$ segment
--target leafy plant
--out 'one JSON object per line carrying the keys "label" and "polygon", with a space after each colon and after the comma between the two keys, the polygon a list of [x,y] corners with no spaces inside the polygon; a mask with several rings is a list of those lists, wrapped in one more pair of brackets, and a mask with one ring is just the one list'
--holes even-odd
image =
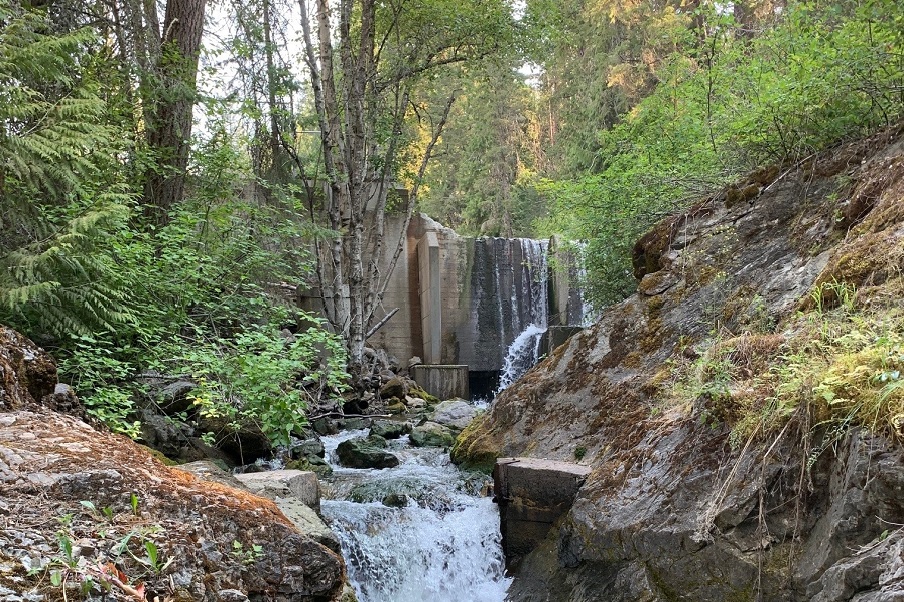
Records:
{"label": "leafy plant", "polygon": [[156,545],[152,540],[146,539],[143,543],[145,554],[143,558],[135,557],[138,561],[151,569],[155,575],[159,575],[173,562],[174,558],[170,558],[164,562]]}
{"label": "leafy plant", "polygon": [[253,564],[263,556],[263,546],[258,544],[254,544],[247,550],[240,541],[234,540],[231,555],[244,565],[247,566]]}
{"label": "leafy plant", "polygon": [[[538,186],[553,210],[540,229],[565,232],[568,238],[588,241],[587,260],[590,293],[597,307],[616,302],[634,290],[630,249],[639,236],[663,217],[685,210],[691,202],[710,196],[756,166],[766,163],[795,163],[842,140],[857,137],[894,122],[904,113],[904,41],[901,12],[891,0],[873,0],[855,5],[791,2],[781,16],[764,22],[761,35],[738,35],[744,26],[713,4],[703,3],[697,11],[696,41],[684,35],[692,31],[685,20],[662,21],[664,38],[674,40],[673,47],[655,62],[654,86],[615,126],[598,132],[594,168],[576,172],[572,178],[548,180]],[[627,88],[616,67],[609,67],[610,82]]]}
{"label": "leafy plant", "polygon": [[193,402],[201,414],[207,417],[220,417],[236,427],[245,420],[258,424],[275,444],[287,445],[292,434],[298,434],[306,422],[306,411],[309,400],[316,398],[323,391],[339,392],[344,389],[347,376],[344,370],[346,358],[343,345],[336,337],[317,327],[313,327],[288,339],[269,328],[251,328],[239,334],[232,340],[220,339],[204,341],[190,349],[180,346],[162,349],[162,355],[167,358],[160,366],[171,371],[189,374],[200,384],[192,393]]}

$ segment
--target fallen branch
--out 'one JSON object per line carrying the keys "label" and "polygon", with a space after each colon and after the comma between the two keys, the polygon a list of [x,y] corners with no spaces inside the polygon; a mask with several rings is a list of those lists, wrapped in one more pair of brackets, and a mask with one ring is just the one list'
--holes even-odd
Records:
{"label": "fallen branch", "polygon": [[388,418],[392,417],[392,414],[346,414],[339,412],[330,412],[311,417],[308,417],[308,422],[326,417],[330,417],[334,416],[344,418]]}
{"label": "fallen branch", "polygon": [[372,328],[367,332],[365,336],[365,340],[369,339],[373,335],[393,317],[401,308],[396,308],[391,311],[385,316]]}

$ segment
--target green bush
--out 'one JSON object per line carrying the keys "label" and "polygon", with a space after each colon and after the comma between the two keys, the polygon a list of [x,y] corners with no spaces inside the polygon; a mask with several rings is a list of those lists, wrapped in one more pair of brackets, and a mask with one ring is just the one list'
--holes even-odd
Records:
{"label": "green bush", "polygon": [[275,445],[287,445],[292,434],[298,435],[306,424],[306,412],[310,403],[324,396],[338,395],[345,389],[348,376],[344,371],[347,359],[341,339],[315,326],[288,339],[273,327],[252,327],[229,339],[183,341],[162,345],[153,366],[167,373],[188,375],[201,385],[192,393],[197,410],[208,417],[220,417],[237,426],[244,422],[256,423]]}

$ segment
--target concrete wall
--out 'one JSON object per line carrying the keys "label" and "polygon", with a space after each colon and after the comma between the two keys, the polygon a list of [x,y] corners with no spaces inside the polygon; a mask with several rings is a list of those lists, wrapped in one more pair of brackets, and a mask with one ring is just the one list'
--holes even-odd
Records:
{"label": "concrete wall", "polygon": [[552,523],[570,509],[577,491],[591,472],[591,467],[566,462],[529,458],[499,458],[494,469],[494,500],[499,506],[503,549],[508,564],[533,550],[536,545],[544,539]]}
{"label": "concrete wall", "polygon": [[472,371],[497,371],[501,369],[506,350],[513,340],[532,322],[546,321],[548,297],[541,272],[545,273],[545,263],[541,264],[539,258],[545,249],[545,243],[525,239],[475,238],[464,237],[422,216],[425,232],[433,232],[439,246],[438,262],[440,271],[439,286],[442,328],[442,339],[439,364],[467,364]]}
{"label": "concrete wall", "polygon": [[[405,246],[390,280],[381,307],[374,316],[374,324],[395,308],[399,308],[399,312],[391,318],[389,322],[370,338],[366,344],[371,347],[385,349],[404,364],[413,356],[424,357],[421,295],[419,289],[418,264],[419,266],[418,242],[423,235],[420,220],[413,219],[405,234]],[[394,249],[399,239],[404,222],[404,215],[388,214],[386,222],[384,244],[390,251]],[[388,270],[390,257],[385,257],[381,267],[382,274]]]}
{"label": "concrete wall", "polygon": [[549,243],[550,263],[553,267],[551,271],[549,287],[550,308],[549,315],[549,326],[565,326],[582,325],[584,318],[584,302],[581,289],[576,285],[581,279],[580,269],[575,257],[560,238],[554,236]]}
{"label": "concrete wall", "polygon": [[469,367],[465,365],[417,365],[411,369],[411,376],[422,388],[441,400],[445,400],[457,398],[469,399],[470,395],[469,388]]}
{"label": "concrete wall", "polygon": [[[471,371],[488,373],[501,371],[506,351],[513,340],[530,324],[542,320],[543,324],[574,320],[575,294],[571,289],[567,270],[547,287],[545,253],[546,242],[517,239],[463,237],[422,214],[413,217],[404,235],[404,249],[390,278],[381,307],[374,316],[374,324],[397,307],[399,311],[366,342],[369,347],[384,349],[403,364],[416,355],[426,364],[467,365]],[[387,214],[384,247],[390,256],[402,234],[404,214]],[[307,310],[319,311],[318,291],[299,293],[300,301]],[[386,256],[381,265],[382,274],[388,272],[389,260]]]}

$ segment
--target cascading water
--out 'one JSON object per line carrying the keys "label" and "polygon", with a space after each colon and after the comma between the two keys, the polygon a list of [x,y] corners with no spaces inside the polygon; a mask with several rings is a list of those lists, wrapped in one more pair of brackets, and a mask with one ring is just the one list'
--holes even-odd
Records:
{"label": "cascading water", "polygon": [[542,335],[546,332],[546,328],[531,324],[518,336],[508,349],[503,365],[497,394],[503,391],[522,376],[540,360],[540,344]]}
{"label": "cascading water", "polygon": [[519,239],[521,243],[522,263],[521,285],[523,289],[520,296],[525,306],[522,313],[526,318],[527,326],[523,328],[508,347],[503,363],[497,394],[504,390],[523,375],[541,359],[540,341],[548,326],[548,279],[547,248],[544,242],[528,239]]}
{"label": "cascading water", "polygon": [[504,562],[501,549],[498,512],[490,498],[480,495],[485,476],[464,474],[450,463],[447,452],[434,448],[409,448],[399,441],[391,443],[401,462],[397,468],[378,470],[349,469],[336,465],[333,459],[335,449],[341,441],[367,433],[360,430],[322,438],[335,473],[325,480],[321,510],[340,540],[348,566],[349,576],[360,602],[456,602],[463,600],[478,602],[502,602],[510,581],[504,575]]}

